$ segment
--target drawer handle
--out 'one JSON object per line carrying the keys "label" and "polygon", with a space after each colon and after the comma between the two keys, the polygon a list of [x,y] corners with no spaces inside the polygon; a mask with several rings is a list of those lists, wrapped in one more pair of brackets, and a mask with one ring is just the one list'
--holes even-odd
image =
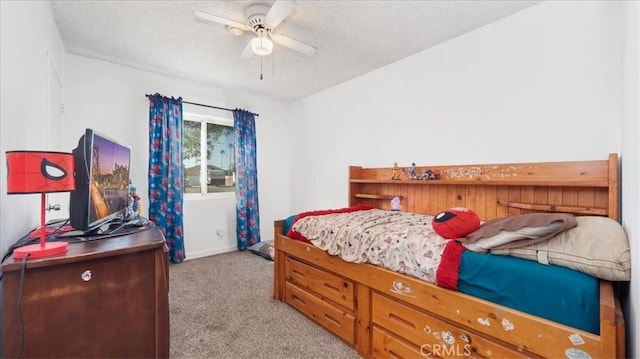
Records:
{"label": "drawer handle", "polygon": [[323,283],[324,286],[331,290],[336,291],[334,292],[339,292],[340,290],[334,286],[333,286],[328,283]]}
{"label": "drawer handle", "polygon": [[336,320],[327,314],[324,315],[327,320],[331,322],[335,325],[337,326],[341,326],[340,322]]}
{"label": "drawer handle", "polygon": [[296,295],[292,295],[292,299],[306,305],[306,302],[301,298]]}
{"label": "drawer handle", "polygon": [[416,328],[414,323],[411,322],[392,313],[388,313],[388,315],[389,319],[394,320],[404,325],[413,328],[411,329],[415,329]]}

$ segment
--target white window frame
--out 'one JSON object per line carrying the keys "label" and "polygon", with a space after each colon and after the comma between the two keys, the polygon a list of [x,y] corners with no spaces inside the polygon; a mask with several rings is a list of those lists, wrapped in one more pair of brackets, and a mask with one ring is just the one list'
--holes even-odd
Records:
{"label": "white window frame", "polygon": [[[202,183],[207,183],[206,178],[207,170],[206,149],[207,151],[206,132],[206,128],[205,124],[210,123],[229,127],[233,128],[234,124],[233,119],[218,117],[209,115],[205,115],[187,112],[183,112],[183,121],[200,122],[201,126],[201,135],[200,142],[201,146],[200,151],[201,151],[200,172],[200,193],[187,193],[183,191],[183,195],[185,199],[192,198],[210,197],[215,198],[235,198],[235,191],[229,192],[213,192],[211,193],[207,192],[207,186],[203,186]],[[202,154],[206,154],[203,157]]]}

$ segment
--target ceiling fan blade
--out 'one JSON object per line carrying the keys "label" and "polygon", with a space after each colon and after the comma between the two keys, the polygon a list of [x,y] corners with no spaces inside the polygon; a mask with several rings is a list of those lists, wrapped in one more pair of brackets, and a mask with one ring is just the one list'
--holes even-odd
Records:
{"label": "ceiling fan blade", "polygon": [[254,53],[252,49],[251,40],[250,40],[245,47],[240,57],[244,59],[253,56]]}
{"label": "ceiling fan blade", "polygon": [[272,34],[273,41],[281,45],[289,48],[299,52],[308,56],[314,56],[317,52],[317,48],[286,36],[281,35],[277,34]]}
{"label": "ceiling fan blade", "polygon": [[265,17],[264,22],[268,27],[273,28],[277,27],[285,18],[292,14],[296,6],[295,2],[291,0],[277,0],[268,12]]}
{"label": "ceiling fan blade", "polygon": [[198,18],[206,21],[213,22],[225,25],[232,27],[239,28],[246,31],[250,31],[251,29],[247,24],[243,24],[239,22],[214,15],[197,10],[192,13]]}

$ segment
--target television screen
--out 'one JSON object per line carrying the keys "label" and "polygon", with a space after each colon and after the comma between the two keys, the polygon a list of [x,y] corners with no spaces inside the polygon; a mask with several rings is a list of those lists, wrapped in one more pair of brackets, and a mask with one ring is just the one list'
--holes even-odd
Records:
{"label": "television screen", "polygon": [[76,166],[76,190],[71,192],[70,199],[70,225],[76,229],[87,232],[96,230],[103,225],[116,219],[122,219],[128,205],[129,187],[130,148],[115,141],[91,129],[86,129],[85,134],[79,139],[78,146],[73,150]]}

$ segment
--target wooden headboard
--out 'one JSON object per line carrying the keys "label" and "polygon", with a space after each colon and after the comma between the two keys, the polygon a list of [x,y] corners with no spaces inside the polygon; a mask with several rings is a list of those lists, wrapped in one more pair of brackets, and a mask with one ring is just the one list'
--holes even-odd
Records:
{"label": "wooden headboard", "polygon": [[415,171],[420,174],[427,170],[440,173],[440,180],[421,180],[409,179],[410,168],[395,169],[401,179],[393,179],[394,167],[368,168],[349,166],[349,205],[370,204],[382,209],[390,209],[390,200],[398,195],[403,211],[435,215],[442,210],[452,207],[464,207],[475,211],[482,220],[533,212],[563,212],[578,215],[589,215],[606,216],[618,221],[618,154],[610,154],[607,160],[559,162],[517,163],[498,164],[417,166]]}

